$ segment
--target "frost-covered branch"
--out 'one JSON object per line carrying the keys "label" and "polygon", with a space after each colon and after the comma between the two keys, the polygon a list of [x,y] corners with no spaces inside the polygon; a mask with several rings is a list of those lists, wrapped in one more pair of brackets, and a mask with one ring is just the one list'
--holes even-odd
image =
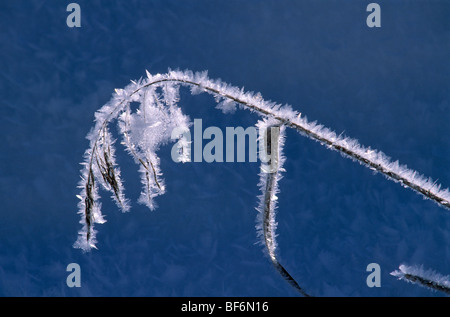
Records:
{"label": "frost-covered branch", "polygon": [[404,280],[411,283],[420,285],[421,286],[430,289],[443,292],[450,295],[450,276],[444,276],[435,272],[431,270],[425,270],[423,267],[400,265],[399,270],[389,273],[399,279]]}
{"label": "frost-covered branch", "polygon": [[[174,140],[173,131],[188,131],[191,123],[178,106],[180,85],[190,88],[192,95],[205,92],[214,96],[218,108],[225,113],[235,111],[236,106],[259,114],[264,120],[259,123],[260,127],[277,126],[283,129],[289,127],[333,150],[362,164],[394,181],[412,189],[445,208],[450,210],[450,194],[448,189],[442,189],[437,183],[402,165],[397,161],[393,162],[384,153],[360,145],[356,140],[340,135],[315,122],[309,122],[306,117],[295,111],[288,105],[283,106],[274,102],[264,100],[259,93],[248,92],[218,80],[209,79],[206,72],[194,73],[190,71],[169,71],[169,73],[152,75],[147,72],[147,78],[132,82],[123,89],[116,89],[110,101],[99,109],[95,115],[95,125],[87,137],[91,144],[85,153],[80,184],[81,191],[78,204],[82,227],[74,247],[87,251],[95,247],[96,239],[95,223],[104,223],[98,191],[98,184],[111,193],[112,198],[124,213],[130,209],[128,201],[125,197],[119,169],[115,161],[113,141],[108,128],[109,123],[117,120],[123,145],[139,167],[143,187],[139,200],[152,210],[156,208],[155,197],[164,194],[165,188],[157,152],[162,145]],[[259,209],[261,220],[259,230],[270,257],[280,273],[297,289],[303,291],[276,259],[275,254],[276,244],[275,233],[276,223],[274,219],[276,194],[278,190],[277,184],[282,167],[283,157],[279,154],[275,171],[261,175],[262,192]],[[189,143],[181,133],[175,137],[179,139],[180,162],[189,161],[189,156],[180,145]],[[139,108],[133,113],[130,106],[132,102],[139,103]],[[285,138],[277,138],[278,150]]]}
{"label": "frost-covered branch", "polygon": [[285,137],[284,134],[285,127],[279,124],[281,123],[274,119],[266,119],[258,122],[257,125],[259,132],[260,156],[262,161],[261,165],[259,186],[262,193],[259,197],[259,204],[257,208],[258,214],[256,228],[262,244],[264,245],[273,265],[286,281],[305,297],[310,296],[296,281],[280,263],[276,255],[276,250],[277,246],[276,239],[276,232],[277,223],[275,219],[278,189],[278,182],[281,178],[280,172],[284,172],[283,165],[285,159],[282,152]]}
{"label": "frost-covered branch", "polygon": [[[168,73],[152,75],[147,72],[148,79],[142,83],[140,87],[134,82],[125,89],[131,98],[143,88],[160,85],[166,83],[177,83],[188,86],[194,94],[204,92],[213,94],[219,104],[236,103],[245,108],[264,116],[273,118],[331,149],[338,151],[345,156],[349,157],[397,182],[412,189],[437,203],[443,207],[450,209],[450,193],[448,189],[442,189],[440,184],[397,162],[392,160],[382,152],[360,145],[357,140],[337,134],[333,131],[315,122],[309,122],[306,117],[295,111],[288,105],[283,106],[274,102],[264,100],[259,93],[248,92],[218,80],[209,79],[206,72],[194,73],[190,71],[169,71]],[[228,104],[228,108],[221,108],[224,110],[232,108]]]}

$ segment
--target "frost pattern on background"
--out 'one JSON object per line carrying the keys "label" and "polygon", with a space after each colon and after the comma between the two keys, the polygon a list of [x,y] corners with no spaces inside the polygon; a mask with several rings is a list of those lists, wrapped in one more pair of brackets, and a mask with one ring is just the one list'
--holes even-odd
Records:
{"label": "frost pattern on background", "polygon": [[[247,109],[262,116],[264,120],[258,123],[258,127],[279,126],[283,129],[289,127],[329,148],[370,168],[432,200],[446,209],[450,209],[450,189],[441,189],[441,185],[398,162],[392,160],[382,152],[360,145],[357,140],[339,134],[315,122],[311,122],[290,106],[264,100],[260,93],[248,92],[218,80],[208,79],[207,72],[175,71],[169,70],[168,73],[152,75],[147,71],[147,77],[131,83],[123,89],[117,89],[110,100],[95,113],[95,125],[87,137],[91,146],[86,150],[82,178],[79,185],[81,189],[79,207],[82,227],[74,247],[87,251],[96,246],[94,223],[104,223],[99,200],[98,181],[110,193],[118,206],[124,213],[130,209],[128,201],[125,197],[119,170],[114,159],[114,143],[108,130],[108,124],[117,119],[123,145],[139,167],[143,189],[138,201],[153,210],[157,207],[155,198],[165,193],[165,188],[157,152],[161,146],[177,139],[173,137],[172,131],[187,131],[191,123],[178,106],[180,85],[190,87],[192,95],[205,92],[214,96],[218,108],[225,113],[234,112],[237,107]],[[284,136],[279,139],[280,160],[273,176],[261,175],[260,187],[263,192],[258,209],[259,213],[257,229],[259,236],[264,236],[266,248],[271,259],[275,259],[276,239],[275,205],[279,174],[282,170],[282,162],[281,147],[284,141]],[[189,160],[187,153],[180,153],[180,161],[185,162]],[[271,178],[274,184],[269,193],[265,188]],[[131,109],[131,103],[139,103],[139,108],[133,113]],[[264,211],[263,200],[270,201],[270,207]],[[278,267],[279,272],[289,280],[290,274],[283,275],[283,271]],[[267,226],[262,222],[268,218]],[[265,212],[268,217],[259,216]],[[177,137],[182,141],[183,134]],[[268,236],[272,241],[267,242]]]}

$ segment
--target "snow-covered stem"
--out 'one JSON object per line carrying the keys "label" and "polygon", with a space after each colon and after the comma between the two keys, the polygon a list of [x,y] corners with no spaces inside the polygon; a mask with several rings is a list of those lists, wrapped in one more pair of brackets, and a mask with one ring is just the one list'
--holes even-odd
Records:
{"label": "snow-covered stem", "polygon": [[278,182],[281,178],[280,173],[284,171],[283,164],[285,159],[282,152],[284,141],[284,126],[274,119],[260,120],[257,125],[259,130],[260,157],[265,159],[261,164],[259,186],[262,192],[259,197],[260,201],[257,209],[258,213],[256,229],[257,233],[266,249],[272,263],[277,270],[284,279],[301,294],[306,297],[311,297],[296,281],[281,264],[278,259],[276,253],[277,244],[276,241],[276,232],[277,223],[275,219],[275,215],[277,206]]}
{"label": "snow-covered stem", "polygon": [[392,275],[402,280],[436,291],[440,291],[450,295],[450,276],[444,276],[431,270],[425,270],[423,267],[400,265],[399,270],[389,273]]}

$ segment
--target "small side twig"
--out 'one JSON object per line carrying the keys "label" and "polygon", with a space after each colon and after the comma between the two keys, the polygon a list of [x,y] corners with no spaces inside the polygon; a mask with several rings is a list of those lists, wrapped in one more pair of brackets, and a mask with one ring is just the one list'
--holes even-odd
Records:
{"label": "small side twig", "polygon": [[444,276],[435,272],[431,270],[424,270],[423,267],[413,267],[404,265],[400,265],[399,270],[389,273],[392,275],[397,277],[398,279],[407,281],[435,291],[439,291],[450,295],[450,276]]}

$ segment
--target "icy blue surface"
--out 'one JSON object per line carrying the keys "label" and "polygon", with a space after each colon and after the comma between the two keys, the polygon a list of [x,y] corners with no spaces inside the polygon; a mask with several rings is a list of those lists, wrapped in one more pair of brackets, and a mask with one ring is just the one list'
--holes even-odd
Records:
{"label": "icy blue surface", "polygon": [[[106,224],[96,226],[99,249],[86,254],[72,247],[81,226],[77,213],[79,170],[95,111],[108,101],[113,91],[144,75],[146,69],[155,74],[173,68],[210,71],[208,75],[262,94],[264,98],[293,105],[296,110],[334,130],[358,139],[361,143],[377,149],[448,187],[450,183],[450,3],[446,1],[378,1],[382,10],[382,28],[371,29],[366,26],[366,1],[94,1],[76,1],[81,7],[82,28],[67,28],[67,1],[2,0],[0,4],[0,296],[297,296],[294,290],[277,274],[257,243],[255,223],[258,188],[258,163],[195,163],[180,165],[170,161],[170,146],[161,151],[162,168],[168,192],[157,200],[159,207],[154,213],[136,203],[141,188],[136,166],[118,143],[118,161],[122,168],[127,196],[133,199],[132,212],[122,215],[106,193],[101,192]],[[400,264],[421,265],[445,275],[450,274],[449,212],[420,196],[288,129],[285,148],[287,171],[279,185],[278,240],[280,261],[305,290],[316,296],[441,296],[425,289],[396,280],[391,274]],[[182,90],[180,106],[192,118],[203,118],[203,126],[252,126],[258,116],[242,110],[227,116],[216,110],[213,98],[206,95],[191,96],[188,90]],[[66,266],[72,262],[80,263],[82,288],[66,287]],[[367,265],[373,262],[381,265],[381,288],[366,287]]]}

